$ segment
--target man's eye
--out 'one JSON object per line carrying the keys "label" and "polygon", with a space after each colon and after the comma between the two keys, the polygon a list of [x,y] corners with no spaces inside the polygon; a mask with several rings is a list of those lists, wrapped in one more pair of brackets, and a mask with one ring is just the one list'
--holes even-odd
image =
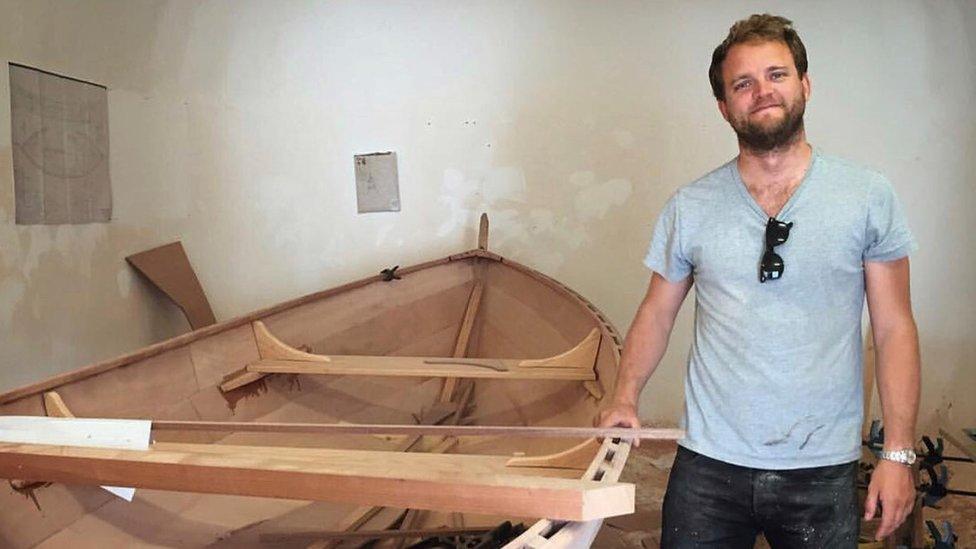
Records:
{"label": "man's eye", "polygon": [[740,81],[734,85],[733,89],[737,91],[743,89],[745,89],[750,84],[749,81]]}
{"label": "man's eye", "polygon": [[774,80],[778,80],[786,77],[788,75],[784,72],[774,72],[776,73],[772,73],[772,77]]}

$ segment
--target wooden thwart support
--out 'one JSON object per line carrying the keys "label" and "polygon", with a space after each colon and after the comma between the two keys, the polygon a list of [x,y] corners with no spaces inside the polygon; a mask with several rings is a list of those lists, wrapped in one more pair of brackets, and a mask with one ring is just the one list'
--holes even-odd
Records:
{"label": "wooden thwart support", "polygon": [[140,488],[312,500],[320,500],[432,510],[554,518],[564,520],[587,520],[630,513],[634,510],[634,485],[514,474],[503,456],[483,456],[404,453],[391,457],[389,452],[196,444],[156,443],[146,451],[9,443],[0,443],[0,477],[21,476],[71,484],[123,484]]}
{"label": "wooden thwart support", "polygon": [[229,376],[220,386],[221,390],[228,391],[250,383],[269,373],[419,377],[568,380],[591,381],[596,379],[594,366],[601,337],[599,329],[594,328],[577,346],[559,355],[541,359],[469,359],[438,357],[367,356],[347,355],[321,355],[309,353],[291,347],[277,339],[261,321],[254,321],[253,326],[261,359],[248,365],[245,369]]}

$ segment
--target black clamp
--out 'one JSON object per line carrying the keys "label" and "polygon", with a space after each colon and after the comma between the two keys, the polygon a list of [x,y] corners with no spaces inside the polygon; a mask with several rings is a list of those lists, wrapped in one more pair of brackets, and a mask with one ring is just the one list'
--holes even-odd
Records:
{"label": "black clamp", "polygon": [[948,471],[945,465],[938,466],[938,473],[935,466],[923,463],[922,466],[929,476],[931,483],[922,483],[919,489],[923,492],[922,502],[924,506],[936,508],[935,504],[946,496],[949,492],[947,485],[948,479]]}
{"label": "black clamp", "polygon": [[384,281],[388,282],[394,280],[399,280],[401,279],[400,275],[396,272],[400,265],[395,266],[390,268],[383,269],[380,273]]}
{"label": "black clamp", "polygon": [[937,443],[933,444],[931,438],[926,435],[922,437],[922,441],[926,448],[926,452],[923,457],[922,465],[929,465],[933,466],[938,465],[943,462],[944,441],[941,437],[937,438]]}
{"label": "black clamp", "polygon": [[873,420],[870,428],[869,437],[865,444],[876,457],[880,459],[880,455],[883,450],[884,440],[884,429],[880,420]]}
{"label": "black clamp", "polygon": [[928,529],[935,542],[934,549],[954,549],[955,545],[954,545],[958,538],[954,532],[951,525],[948,521],[943,521],[943,528],[944,532],[940,532],[933,521],[929,520],[925,522]]}

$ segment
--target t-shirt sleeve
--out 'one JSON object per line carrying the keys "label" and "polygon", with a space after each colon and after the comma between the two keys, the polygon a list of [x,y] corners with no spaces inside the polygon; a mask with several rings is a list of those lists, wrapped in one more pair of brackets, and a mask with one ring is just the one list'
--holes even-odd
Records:
{"label": "t-shirt sleeve", "polygon": [[917,249],[917,244],[909,228],[900,203],[891,185],[887,180],[882,179],[873,186],[869,201],[863,260],[876,262],[891,261],[905,257]]}
{"label": "t-shirt sleeve", "polygon": [[693,265],[689,260],[682,246],[682,235],[679,203],[679,196],[676,192],[666,204],[657,221],[652,239],[644,261],[646,266],[661,275],[670,282],[677,282],[687,277],[692,271]]}

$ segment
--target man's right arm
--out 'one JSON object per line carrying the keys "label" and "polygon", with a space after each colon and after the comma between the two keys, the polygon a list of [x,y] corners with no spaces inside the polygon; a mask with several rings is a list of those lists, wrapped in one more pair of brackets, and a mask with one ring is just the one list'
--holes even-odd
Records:
{"label": "man's right arm", "polygon": [[[655,271],[652,276],[647,292],[637,312],[626,337],[614,391],[610,403],[600,414],[599,425],[603,427],[617,426],[639,428],[640,422],[637,415],[638,398],[648,379],[658,365],[666,350],[675,319],[682,303],[693,283],[693,276],[688,276],[677,282],[670,282]],[[639,440],[634,440],[635,447],[639,445]]]}

